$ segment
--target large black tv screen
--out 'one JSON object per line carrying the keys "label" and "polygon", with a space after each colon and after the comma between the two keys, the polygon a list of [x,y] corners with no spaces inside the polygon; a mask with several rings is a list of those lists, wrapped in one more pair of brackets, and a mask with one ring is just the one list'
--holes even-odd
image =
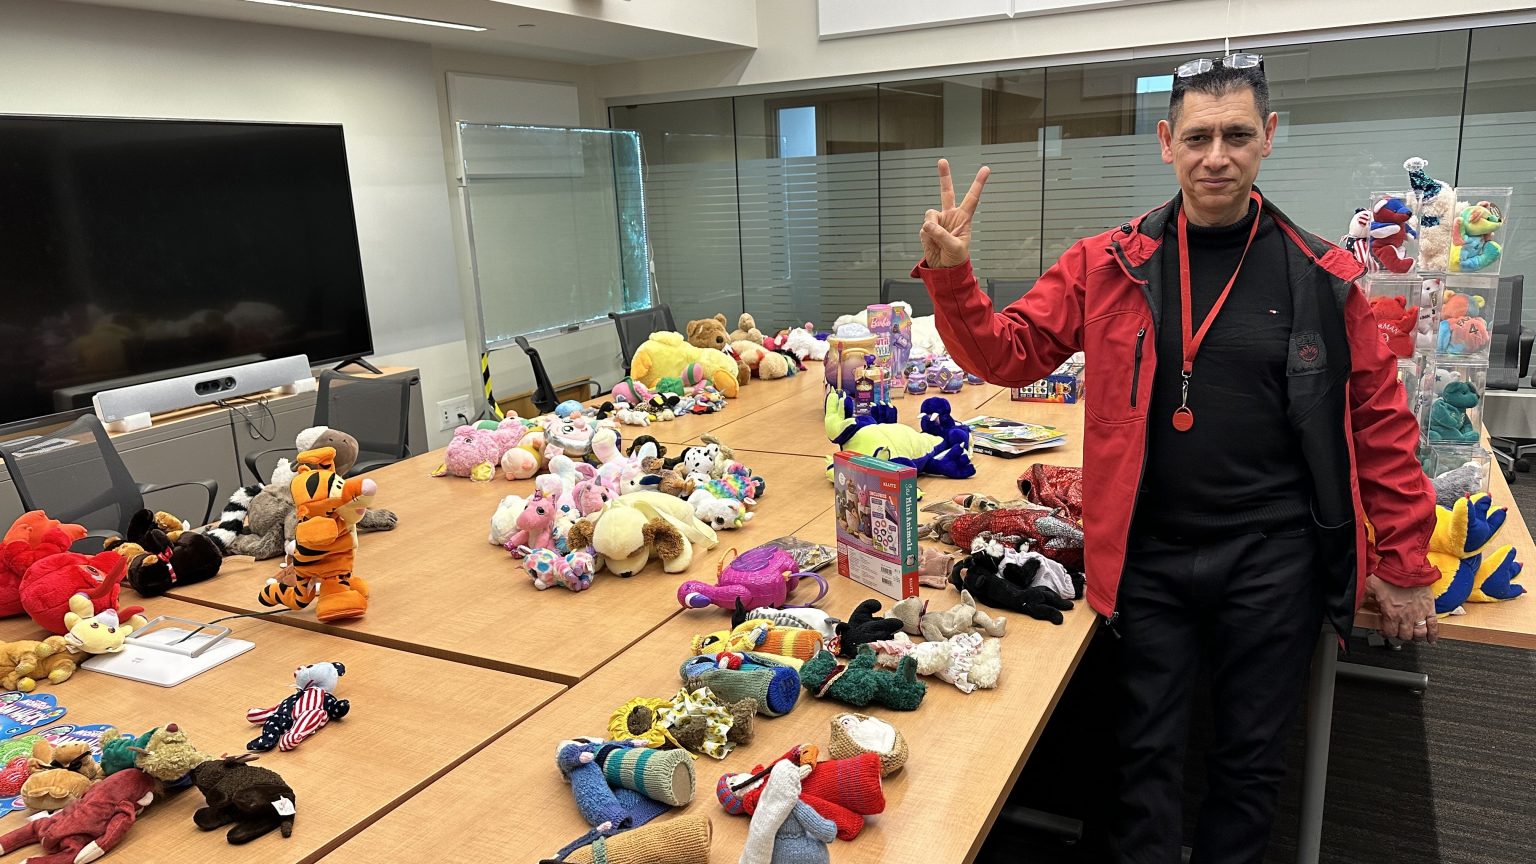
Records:
{"label": "large black tv screen", "polygon": [[94,392],[273,357],[306,354],[314,364],[371,353],[372,348],[343,130],[339,125],[318,125],[0,116],[0,390],[0,425],[89,406]]}

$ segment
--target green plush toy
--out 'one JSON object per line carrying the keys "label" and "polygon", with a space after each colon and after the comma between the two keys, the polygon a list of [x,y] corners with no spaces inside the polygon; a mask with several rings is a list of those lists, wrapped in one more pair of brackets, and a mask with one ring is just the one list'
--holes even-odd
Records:
{"label": "green plush toy", "polygon": [[1433,442],[1474,443],[1480,440],[1479,430],[1466,413],[1478,405],[1479,397],[1472,385],[1463,381],[1451,381],[1431,408],[1429,435],[1429,440]]}
{"label": "green plush toy", "polygon": [[[920,473],[962,479],[973,477],[976,471],[969,454],[970,437],[968,428],[957,423],[949,426],[942,435],[930,434],[899,423],[894,406],[873,405],[869,416],[855,416],[853,400],[829,389],[825,402],[824,426],[828,438],[841,449],[913,467]],[[928,402],[943,402],[943,413],[948,414],[948,402],[940,399]],[[827,479],[832,480],[831,461],[829,457]]]}
{"label": "green plush toy", "polygon": [[824,649],[803,665],[800,672],[802,683],[815,696],[832,698],[850,705],[861,707],[874,703],[896,710],[914,710],[919,707],[926,693],[926,685],[916,678],[916,658],[909,656],[903,657],[895,671],[876,668],[876,655],[868,645],[859,647],[857,656],[844,667],[838,665],[837,657]]}

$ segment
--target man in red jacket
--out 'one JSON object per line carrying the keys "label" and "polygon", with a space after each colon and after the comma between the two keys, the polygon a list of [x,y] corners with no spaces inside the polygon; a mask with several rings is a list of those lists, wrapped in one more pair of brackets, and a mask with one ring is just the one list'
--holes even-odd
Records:
{"label": "man in red jacket", "polygon": [[948,164],[940,160],[941,209],[927,211],[921,234],[926,259],[913,270],[933,295],[939,332],[960,366],[1000,386],[1034,383],[1079,349],[1087,354],[1084,478],[1087,598],[1118,638],[1120,806],[1113,833],[1121,862],[1179,861],[1183,756],[1195,680],[1202,665],[1210,671],[1215,731],[1207,762],[1209,785],[1193,843],[1194,862],[1262,862],[1283,770],[1284,733],[1300,699],[1313,646],[1324,618],[1345,638],[1368,588],[1380,606],[1386,635],[1434,642],[1436,631],[1430,586],[1438,575],[1425,556],[1434,521],[1433,492],[1414,455],[1418,431],[1363,294],[1353,283],[1362,273],[1355,258],[1295,226],[1253,187],[1261,162],[1270,152],[1277,123],[1258,55],[1236,54],[1180,65],[1159,141],[1181,187],[1174,200],[1117,228],[1079,241],[1019,300],[995,315],[969,264],[970,228],[989,170],[982,167],[964,199],[956,206]]}

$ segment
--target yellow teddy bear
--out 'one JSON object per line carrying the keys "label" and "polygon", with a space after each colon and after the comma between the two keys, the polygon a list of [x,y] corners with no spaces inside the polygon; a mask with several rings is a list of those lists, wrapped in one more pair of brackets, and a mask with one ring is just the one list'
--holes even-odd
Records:
{"label": "yellow teddy bear", "polygon": [[706,379],[727,398],[735,398],[739,395],[738,368],[736,361],[719,350],[703,349],[689,343],[679,332],[662,331],[651,334],[648,340],[637,349],[631,365],[631,378],[653,389],[662,378],[682,377],[689,364],[699,364],[702,368]]}

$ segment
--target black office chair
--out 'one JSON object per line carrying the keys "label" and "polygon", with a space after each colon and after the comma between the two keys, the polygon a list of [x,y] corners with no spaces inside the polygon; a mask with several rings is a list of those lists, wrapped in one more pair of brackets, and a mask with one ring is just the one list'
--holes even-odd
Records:
{"label": "black office chair", "polygon": [[[1530,360],[1536,333],[1521,323],[1523,308],[1523,275],[1500,276],[1498,293],[1494,299],[1495,317],[1490,323],[1491,338],[1486,387],[1490,390],[1518,391],[1522,381],[1530,372]],[[1495,457],[1504,469],[1507,478],[1513,478],[1513,472],[1528,466],[1524,460],[1528,453],[1536,451],[1536,439],[1495,437],[1490,430],[1490,441]]]}
{"label": "black office chair", "polygon": [[[538,351],[531,346],[526,337],[518,335],[514,340],[529,358],[535,382],[535,391],[531,398],[534,405],[541,413],[553,412],[561,400],[546,370]],[[589,379],[587,383],[591,391],[589,398],[602,392],[602,387],[594,380]]]}
{"label": "black office chair", "polygon": [[27,440],[17,444],[0,444],[0,454],[26,511],[40,510],[63,522],[83,525],[90,533],[89,539],[80,541],[82,548],[100,552],[100,537],[126,534],[132,516],[146,507],[144,496],[174,488],[200,486],[206,491],[206,506],[202,524],[210,523],[218,492],[218,482],[210,479],[163,484],[136,483],[98,418],[89,412],[60,430],[43,434],[41,440]]}
{"label": "black office chair", "polygon": [[1005,279],[987,278],[986,283],[986,289],[993,301],[994,310],[1000,311],[1026,294],[1037,282],[1038,278]]}
{"label": "black office chair", "polygon": [[886,279],[882,281],[879,295],[880,303],[885,304],[901,301],[910,304],[912,317],[918,317],[933,314],[934,310],[931,298],[923,282],[919,280],[903,279]]}
{"label": "black office chair", "polygon": [[[408,444],[411,395],[411,388],[419,384],[417,376],[360,377],[326,369],[320,376],[312,425],[329,427],[351,434],[358,442],[358,457],[348,476],[354,476],[403,460],[411,455]],[[265,476],[257,463],[269,460],[274,464],[278,455],[296,456],[297,451],[291,447],[269,449],[245,455],[244,462],[256,482],[264,483],[270,475],[270,464]]]}
{"label": "black office chair", "polygon": [[649,308],[633,312],[621,313],[609,312],[608,317],[614,321],[623,360],[623,366],[627,369],[635,351],[646,341],[652,333],[662,331],[676,331],[676,327],[670,307],[665,304],[658,304]]}

